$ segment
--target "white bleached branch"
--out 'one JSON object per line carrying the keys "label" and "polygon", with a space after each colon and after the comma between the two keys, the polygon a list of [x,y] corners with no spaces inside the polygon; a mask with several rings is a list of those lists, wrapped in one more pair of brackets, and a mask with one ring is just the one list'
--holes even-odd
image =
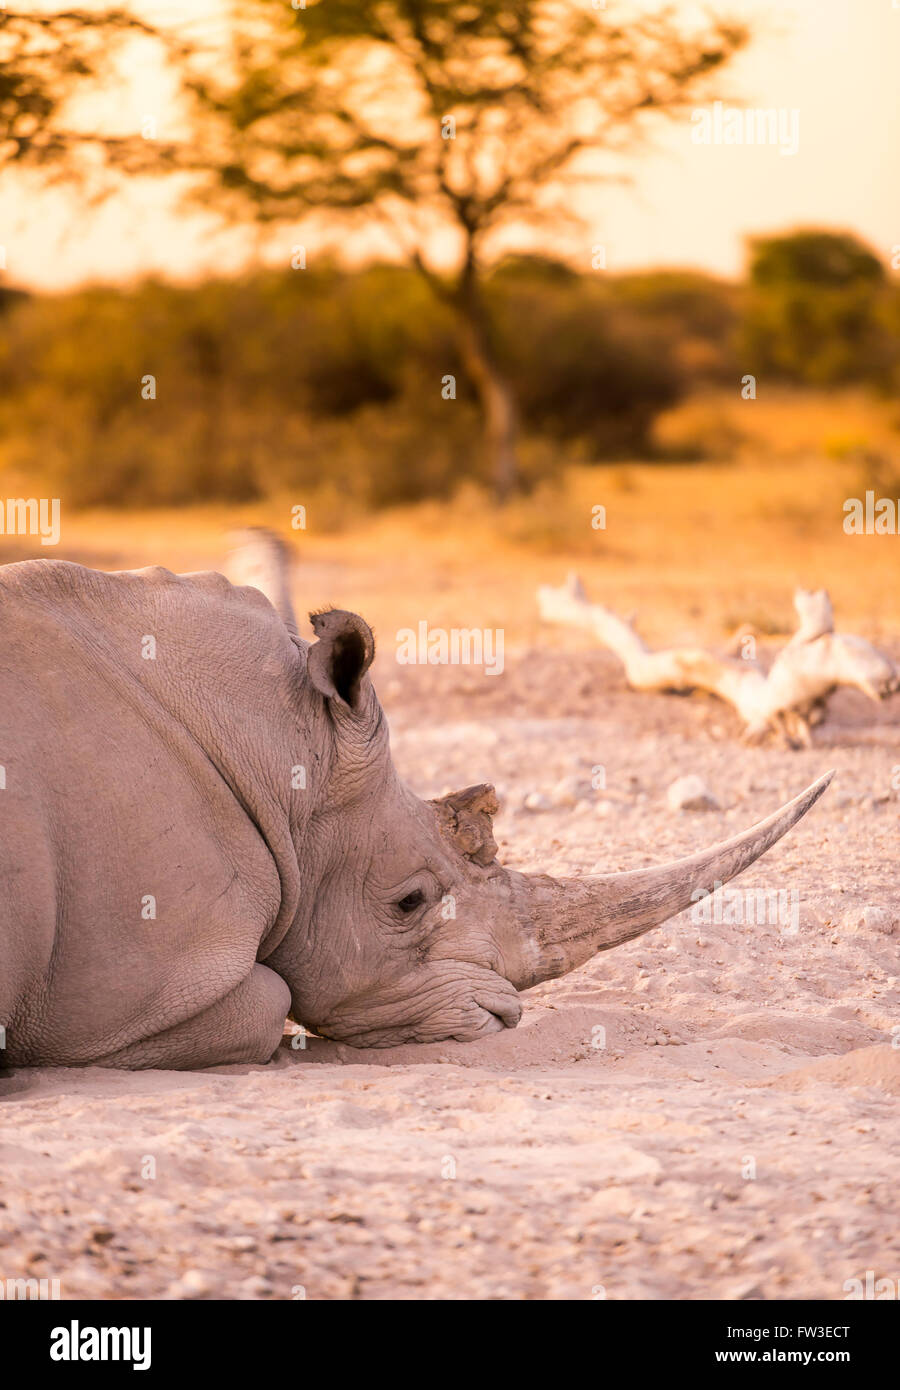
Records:
{"label": "white bleached branch", "polygon": [[811,744],[810,727],[823,717],[825,699],[839,685],[852,685],[876,701],[900,687],[900,679],[891,661],[860,637],[835,633],[832,606],[827,590],[794,592],[799,627],[766,673],[752,660],[716,656],[699,648],[685,647],[652,651],[627,621],[601,605],[590,603],[578,575],[571,574],[566,584],[558,588],[543,585],[538,591],[538,604],[543,620],[587,630],[621,659],[628,683],[637,690],[707,691],[732,704],[742,721],[746,740],[756,741],[773,729],[794,746]]}

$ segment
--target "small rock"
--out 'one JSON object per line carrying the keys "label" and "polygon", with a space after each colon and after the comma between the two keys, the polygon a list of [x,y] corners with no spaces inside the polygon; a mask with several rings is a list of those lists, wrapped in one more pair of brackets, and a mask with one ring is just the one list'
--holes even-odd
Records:
{"label": "small rock", "polygon": [[260,1275],[253,1275],[242,1281],[239,1286],[239,1297],[243,1300],[251,1300],[265,1298],[273,1292],[273,1287],[270,1282]]}
{"label": "small rock", "polygon": [[526,810],[534,812],[542,812],[551,809],[551,803],[548,797],[542,793],[536,792],[531,792],[524,799],[523,805]]}
{"label": "small rock", "polygon": [[860,908],[850,909],[845,915],[843,924],[845,929],[863,932],[877,932],[889,935],[894,933],[898,924],[898,913],[883,907],[872,905],[866,905]]}
{"label": "small rock", "polygon": [[678,779],[669,786],[666,799],[671,810],[705,811],[720,810],[720,805],[701,777],[693,773]]}
{"label": "small rock", "polygon": [[206,1274],[196,1269],[188,1269],[171,1291],[174,1297],[187,1299],[200,1297],[210,1292],[212,1288],[212,1283]]}
{"label": "small rock", "polygon": [[591,782],[582,776],[572,775],[562,778],[554,787],[551,793],[550,800],[552,805],[558,807],[574,807],[579,801],[592,799],[593,789]]}

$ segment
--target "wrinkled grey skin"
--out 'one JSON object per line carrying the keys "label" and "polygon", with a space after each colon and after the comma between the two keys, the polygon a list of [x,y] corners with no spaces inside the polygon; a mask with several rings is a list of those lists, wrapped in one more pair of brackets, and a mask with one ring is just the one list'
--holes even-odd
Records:
{"label": "wrinkled grey skin", "polygon": [[218,573],[178,576],[161,569],[107,575],[63,562],[40,560],[0,567],[0,756],[7,782],[0,794],[0,1022],[6,1029],[5,1063],[185,1068],[271,1058],[288,1013],[316,1032],[361,1046],[481,1036],[517,1023],[521,1013],[518,990],[564,972],[686,907],[695,889],[733,876],[766,849],[817,799],[826,778],[751,832],[671,867],[564,882],[507,873],[495,861],[489,816],[497,807],[491,787],[476,787],[438,802],[422,802],[399,781],[391,760],[386,722],[367,673],[375,647],[362,619],[336,611],[312,617],[318,642],[302,641],[285,595],[279,613],[256,588],[234,587]]}

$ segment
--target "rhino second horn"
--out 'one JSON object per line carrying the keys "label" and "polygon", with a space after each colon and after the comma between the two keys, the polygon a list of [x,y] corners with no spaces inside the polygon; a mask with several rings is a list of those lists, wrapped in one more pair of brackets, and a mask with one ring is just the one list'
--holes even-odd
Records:
{"label": "rhino second horn", "polygon": [[494,787],[489,784],[478,784],[436,799],[431,803],[437,811],[442,831],[460,854],[485,868],[496,859],[497,846],[493,837],[492,822],[499,809],[499,804]]}
{"label": "rhino second horn", "polygon": [[737,836],[696,854],[665,865],[608,875],[558,880],[543,876],[511,875],[520,933],[509,954],[515,964],[509,979],[520,990],[574,970],[601,951],[614,948],[666,921],[703,895],[738,875],[771,847],[817,802],[835,774],[831,770],[775,813]]}

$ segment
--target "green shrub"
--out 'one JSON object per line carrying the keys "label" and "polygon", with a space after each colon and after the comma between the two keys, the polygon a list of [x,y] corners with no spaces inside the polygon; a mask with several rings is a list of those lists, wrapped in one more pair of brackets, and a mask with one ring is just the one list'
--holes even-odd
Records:
{"label": "green shrub", "polygon": [[[205,500],[250,501],[280,491],[333,488],[351,504],[367,507],[448,495],[463,485],[486,483],[477,405],[458,355],[450,312],[412,270],[377,265],[351,275],[332,266],[300,272],[268,273],[183,287],[151,280],[130,289],[94,288],[50,297],[0,293],[0,466],[76,504],[148,505]],[[568,461],[649,455],[657,417],[695,387],[737,381],[744,372],[816,386],[861,380],[891,391],[900,385],[900,289],[869,250],[850,236],[814,231],[756,241],[748,287],[729,285],[695,272],[663,271],[613,276],[601,271],[582,275],[544,256],[508,256],[485,284],[496,351],[517,398],[523,429],[519,461],[525,488],[538,488]],[[689,451],[725,454],[727,443],[705,418]],[[457,400],[441,399],[441,382],[449,374],[457,379]],[[156,377],[156,400],[141,399],[141,379]]]}
{"label": "green shrub", "polygon": [[882,263],[855,236],[812,230],[752,241],[752,254],[741,335],[744,370],[797,384],[822,387],[864,381],[885,389],[896,377],[899,341],[890,320],[896,291],[890,286]]}

